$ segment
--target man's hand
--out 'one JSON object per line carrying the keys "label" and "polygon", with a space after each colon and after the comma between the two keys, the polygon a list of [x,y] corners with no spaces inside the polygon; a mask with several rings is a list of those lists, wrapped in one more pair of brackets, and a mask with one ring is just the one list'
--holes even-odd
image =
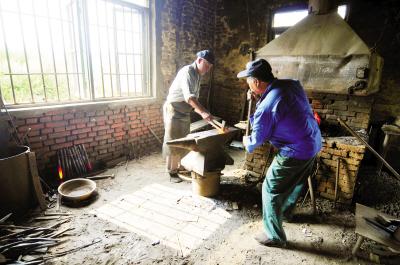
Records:
{"label": "man's hand", "polygon": [[243,136],[243,138],[242,142],[246,150],[248,148],[246,148],[249,142],[249,138],[251,137],[248,136]]}
{"label": "man's hand", "polygon": [[247,100],[249,100],[253,98],[253,94],[251,90],[252,89],[248,89],[247,94]]}

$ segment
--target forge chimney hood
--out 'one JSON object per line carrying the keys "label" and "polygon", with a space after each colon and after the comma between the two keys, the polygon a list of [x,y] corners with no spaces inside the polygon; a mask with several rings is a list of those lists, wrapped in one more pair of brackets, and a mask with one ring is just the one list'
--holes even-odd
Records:
{"label": "forge chimney hood", "polygon": [[265,58],[271,65],[275,76],[279,78],[291,78],[300,80],[307,92],[331,93],[340,94],[351,94],[363,96],[378,92],[383,64],[383,58],[371,51],[368,47],[343,19],[335,11],[323,14],[312,13],[262,48],[256,52],[256,58]]}

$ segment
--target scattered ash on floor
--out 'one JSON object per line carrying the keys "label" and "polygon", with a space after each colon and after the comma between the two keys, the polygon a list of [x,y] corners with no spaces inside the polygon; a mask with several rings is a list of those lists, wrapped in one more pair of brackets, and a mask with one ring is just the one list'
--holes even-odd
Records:
{"label": "scattered ash on floor", "polygon": [[382,171],[381,176],[376,172],[376,168],[372,167],[362,167],[358,175],[358,181],[353,201],[372,207],[382,212],[400,219],[400,181],[395,179],[395,177],[389,173]]}

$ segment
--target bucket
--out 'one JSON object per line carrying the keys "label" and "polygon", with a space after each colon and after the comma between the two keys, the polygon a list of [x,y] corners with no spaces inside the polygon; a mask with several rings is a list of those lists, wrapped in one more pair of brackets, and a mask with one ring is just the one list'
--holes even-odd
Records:
{"label": "bucket", "polygon": [[29,160],[28,155],[30,151],[29,147],[25,146],[17,146],[13,147],[10,147],[0,154],[0,217],[12,212],[14,216],[19,216],[26,213],[28,209],[32,208],[37,202],[33,187],[32,178],[30,174]]}
{"label": "bucket", "polygon": [[195,194],[206,197],[212,197],[218,194],[219,191],[220,181],[221,172],[219,171],[217,172],[206,172],[204,176],[202,176],[194,172],[191,172],[192,180],[192,192]]}

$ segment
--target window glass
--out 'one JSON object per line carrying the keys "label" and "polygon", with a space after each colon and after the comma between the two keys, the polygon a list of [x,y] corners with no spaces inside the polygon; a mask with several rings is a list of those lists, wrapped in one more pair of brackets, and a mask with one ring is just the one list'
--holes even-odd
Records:
{"label": "window glass", "polygon": [[[300,10],[288,11],[276,12],[273,17],[272,27],[274,34],[274,38],[276,38],[280,35],[286,30],[290,27],[296,24],[303,19],[308,15],[308,10],[306,9],[298,9]],[[338,8],[338,14],[344,19],[345,19],[347,11],[347,5],[340,5]]]}
{"label": "window glass", "polygon": [[105,98],[135,97],[137,95],[146,96],[150,90],[145,83],[149,76],[148,57],[149,43],[147,37],[149,33],[149,0],[133,0],[119,1],[97,0],[15,0],[13,1],[0,1],[0,84],[1,94],[6,104],[59,103],[75,101],[95,100]]}

